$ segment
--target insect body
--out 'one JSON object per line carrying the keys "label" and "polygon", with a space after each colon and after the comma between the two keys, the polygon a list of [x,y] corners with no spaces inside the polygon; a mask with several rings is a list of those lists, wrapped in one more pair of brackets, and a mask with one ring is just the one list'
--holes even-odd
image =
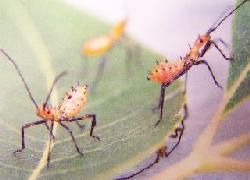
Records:
{"label": "insect body", "polygon": [[82,54],[88,57],[101,57],[96,76],[92,85],[91,88],[94,92],[94,90],[98,83],[104,71],[104,68],[106,64],[106,56],[107,52],[109,52],[122,37],[124,35],[128,20],[127,18],[124,19],[116,23],[112,29],[109,34],[104,35],[97,37],[92,38],[86,41],[83,46],[82,50]]}
{"label": "insect body", "polygon": [[[216,26],[212,27],[203,35],[199,35],[195,42],[183,59],[182,57],[178,60],[174,62],[169,62],[165,61],[165,62],[157,63],[153,69],[149,74],[147,78],[149,80],[154,81],[161,84],[161,91],[158,105],[156,109],[160,109],[160,119],[156,122],[155,127],[159,124],[162,119],[162,117],[165,93],[165,88],[169,86],[174,81],[183,75],[186,74],[189,69],[194,65],[198,65],[202,64],[206,65],[215,83],[219,88],[223,88],[217,81],[211,69],[211,68],[206,60],[201,60],[201,59],[212,45],[216,48],[225,60],[229,60],[233,59],[226,56],[218,46],[216,41],[211,39],[211,33],[215,31],[229,16],[241,6],[250,0],[245,0],[240,3],[237,7],[225,16]],[[225,44],[223,40],[219,39],[219,41]]]}
{"label": "insect body", "polygon": [[44,118],[48,120],[59,121],[62,119],[69,119],[74,117],[78,114],[80,113],[86,103],[87,99],[87,86],[75,86],[77,87],[72,87],[72,89],[66,93],[65,97],[63,98],[63,102],[57,107],[52,107],[45,105],[43,105],[38,109],[37,114],[39,117]]}
{"label": "insect body", "polygon": [[[181,76],[185,74],[186,75],[184,94],[186,93],[187,72],[193,65],[206,64],[213,78],[216,85],[221,88],[221,87],[215,79],[210,67],[205,60],[200,60],[200,57],[203,57],[206,52],[213,44],[221,54],[225,60],[231,60],[231,58],[227,58],[219,48],[215,42],[211,38],[210,34],[218,28],[223,21],[241,6],[249,0],[245,0],[239,4],[236,8],[224,17],[216,26],[209,29],[207,33],[198,37],[192,47],[190,47],[190,51],[187,53],[185,57],[173,62],[167,62],[167,61],[159,63],[159,62],[155,65],[151,72],[149,72],[147,79],[161,84],[161,90],[159,102],[158,106],[153,109],[161,109],[160,116],[159,120],[156,122],[155,127],[159,124],[162,119],[162,111],[164,102],[165,92],[165,88],[169,86],[170,84]],[[130,179],[148,169],[158,163],[161,157],[168,157],[177,147],[179,145],[184,132],[185,126],[184,122],[188,116],[188,112],[187,105],[185,102],[183,108],[184,112],[183,117],[181,121],[180,126],[176,128],[174,134],[169,137],[174,138],[172,139],[178,138],[177,142],[170,148],[165,146],[159,149],[156,153],[156,157],[154,161],[145,167],[129,176],[122,177],[116,179],[119,180]],[[221,39],[220,42],[224,43]]]}
{"label": "insect body", "polygon": [[122,20],[118,22],[117,22],[109,34],[100,36],[99,37],[95,37],[88,40],[84,43],[82,50],[83,55],[88,56],[101,56],[105,54],[108,51],[121,39],[123,34],[124,34],[128,19],[126,18]]}
{"label": "insect body", "polygon": [[[2,49],[0,49],[0,52],[7,57],[8,60],[13,64],[25,87],[28,93],[30,98],[35,106],[37,110],[36,115],[42,119],[34,122],[28,123],[22,126],[21,132],[22,134],[22,147],[14,152],[14,156],[18,152],[22,152],[25,148],[25,141],[24,130],[29,127],[37,125],[44,124],[49,131],[50,135],[49,147],[50,149],[51,138],[54,138],[53,131],[54,123],[56,122],[62,126],[70,135],[77,151],[80,155],[84,155],[79,149],[77,145],[71,129],[64,123],[72,122],[74,121],[80,128],[84,128],[84,126],[80,125],[78,121],[88,119],[92,120],[90,132],[90,136],[96,139],[100,140],[99,136],[94,136],[93,133],[94,128],[96,125],[96,114],[87,114],[83,116],[75,117],[80,113],[87,101],[87,85],[71,87],[71,90],[68,91],[63,99],[62,103],[57,106],[51,106],[47,104],[50,98],[51,93],[56,83],[60,78],[66,74],[66,72],[59,74],[55,79],[52,85],[48,94],[45,102],[40,106],[38,106],[29,89],[27,84],[22,75],[17,65],[13,59]],[[47,166],[49,166],[50,158],[50,150],[49,152],[47,162]],[[49,127],[48,122],[51,122]]]}
{"label": "insect body", "polygon": [[[91,90],[94,91],[104,71],[104,68],[106,64],[107,58],[107,53],[123,38],[125,38],[125,32],[128,22],[128,18],[126,18],[122,20],[118,22],[117,22],[108,34],[96,37],[91,38],[85,41],[81,53],[86,57],[100,57],[100,61],[98,67],[97,73],[94,80],[92,85],[91,86]],[[126,54],[127,58],[126,59],[129,64],[131,56],[132,52],[132,49],[128,47],[126,49]]]}

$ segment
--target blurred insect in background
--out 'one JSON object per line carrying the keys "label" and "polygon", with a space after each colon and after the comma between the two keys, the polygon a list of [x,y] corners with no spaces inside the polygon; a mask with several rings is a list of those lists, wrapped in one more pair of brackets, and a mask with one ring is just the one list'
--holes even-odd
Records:
{"label": "blurred insect in background", "polygon": [[[79,84],[76,86],[71,88],[66,94],[63,100],[59,106],[54,106],[48,105],[48,102],[53,89],[56,83],[62,76],[66,75],[67,72],[65,71],[59,74],[54,80],[48,94],[45,102],[40,106],[38,106],[30,91],[30,90],[19,68],[13,59],[2,49],[0,49],[1,53],[6,56],[9,61],[13,64],[27,91],[31,100],[35,106],[36,110],[37,110],[36,115],[43,119],[29,123],[22,126],[21,130],[22,138],[22,147],[14,152],[15,157],[17,152],[22,152],[25,148],[25,138],[24,131],[25,129],[33,126],[38,125],[44,124],[49,131],[49,153],[47,159],[47,167],[49,167],[50,157],[50,150],[51,138],[56,138],[53,134],[53,128],[55,122],[61,125],[70,135],[77,151],[83,157],[83,153],[80,151],[73,134],[72,131],[64,122],[75,122],[82,130],[85,126],[78,123],[81,120],[90,119],[92,120],[90,132],[90,136],[95,139],[100,140],[99,136],[94,136],[93,133],[94,128],[97,124],[96,119],[96,114],[88,114],[78,117],[74,117],[81,112],[87,101],[87,85],[80,86]],[[50,122],[50,126],[49,126],[47,122]]]}
{"label": "blurred insect in background", "polygon": [[[160,109],[160,115],[159,119],[155,124],[156,127],[162,119],[163,110],[165,93],[165,88],[169,86],[177,79],[188,72],[193,65],[202,65],[200,64],[206,65],[213,79],[216,86],[222,89],[222,87],[217,81],[212,71],[210,66],[206,60],[201,60],[201,59],[212,45],[216,48],[225,60],[232,60],[232,57],[227,57],[219,47],[216,41],[211,39],[211,33],[215,31],[230,15],[245,3],[250,0],[245,0],[239,4],[235,9],[230,12],[220,21],[216,25],[212,27],[203,35],[199,35],[192,47],[190,45],[190,51],[186,54],[184,58],[180,57],[180,59],[176,61],[172,62],[165,61],[160,63],[158,61],[153,69],[149,74],[147,78],[149,80],[157,82],[161,84],[161,90],[158,105],[155,109]],[[219,41],[225,44],[223,40],[219,39]]]}
{"label": "blurred insect in background", "polygon": [[[97,73],[93,82],[90,88],[92,92],[96,88],[98,83],[100,79],[103,74],[105,65],[106,65],[107,59],[107,53],[111,51],[112,48],[123,40],[123,42],[127,41],[127,37],[125,41],[125,32],[128,22],[128,18],[124,18],[116,23],[112,29],[109,34],[91,38],[85,41],[83,45],[82,52],[82,54],[86,57],[100,57],[100,61],[98,67]],[[130,48],[128,44],[123,44],[126,45],[126,59],[128,66],[133,53],[133,49]],[[137,52],[139,55],[139,51],[137,48]]]}

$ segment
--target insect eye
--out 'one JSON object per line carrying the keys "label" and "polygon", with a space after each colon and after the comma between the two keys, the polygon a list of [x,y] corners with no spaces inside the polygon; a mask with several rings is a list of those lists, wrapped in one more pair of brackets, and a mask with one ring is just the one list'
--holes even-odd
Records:
{"label": "insect eye", "polygon": [[47,111],[47,114],[50,114],[50,111]]}
{"label": "insect eye", "polygon": [[200,43],[203,43],[204,42],[201,38],[200,41]]}
{"label": "insect eye", "polygon": [[68,99],[71,99],[73,97],[70,95],[69,94]]}

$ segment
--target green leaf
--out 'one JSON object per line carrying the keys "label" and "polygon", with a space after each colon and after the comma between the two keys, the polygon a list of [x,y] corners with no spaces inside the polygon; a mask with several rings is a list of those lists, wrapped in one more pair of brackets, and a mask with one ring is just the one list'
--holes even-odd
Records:
{"label": "green leaf", "polygon": [[[56,126],[56,139],[51,152],[51,167],[47,170],[45,162],[39,161],[45,157],[44,153],[48,137],[48,131],[44,125],[29,128],[25,130],[26,149],[16,157],[11,153],[21,146],[21,125],[40,119],[36,115],[36,111],[26,92],[24,87],[13,67],[4,56],[0,55],[0,85],[1,89],[0,94],[0,169],[1,179],[25,179],[29,178],[56,179],[88,179],[92,178],[109,179],[119,174],[123,171],[133,167],[163,144],[167,135],[182,118],[176,115],[181,109],[184,98],[181,91],[181,84],[177,81],[167,89],[166,101],[163,122],[155,129],[154,124],[158,119],[159,113],[152,113],[152,108],[157,104],[160,88],[159,84],[155,84],[146,80],[147,70],[151,69],[157,59],[162,59],[163,57],[141,46],[142,51],[139,65],[134,62],[139,59],[133,58],[129,76],[126,72],[125,50],[122,45],[118,45],[108,54],[109,58],[105,70],[95,94],[90,93],[87,105],[82,113],[97,113],[97,126],[94,133],[102,138],[100,142],[93,140],[89,135],[89,122],[82,122],[88,126],[82,133],[75,124],[67,123],[72,129],[78,144],[85,155],[81,158],[76,151],[69,135],[62,127]],[[82,84],[92,84],[100,58],[85,58],[80,55],[81,46],[85,39],[106,33],[110,30],[111,26],[85,13],[58,1],[42,0],[31,1],[25,0],[2,0],[0,8],[0,47],[6,50],[11,57],[15,59],[29,85],[32,94],[41,105],[44,101],[53,78],[63,70],[67,70],[69,74],[60,80],[52,94],[51,104],[55,105],[59,103],[65,92],[69,90],[71,86],[76,85],[78,81]]]}
{"label": "green leaf", "polygon": [[[230,111],[242,102],[250,97],[250,70],[250,20],[249,22],[250,14],[250,3],[248,2],[242,6],[235,14],[233,25],[233,61],[230,62],[230,70],[228,82],[228,95],[230,99],[226,106],[225,111],[226,112]],[[242,1],[238,1],[239,4]]]}

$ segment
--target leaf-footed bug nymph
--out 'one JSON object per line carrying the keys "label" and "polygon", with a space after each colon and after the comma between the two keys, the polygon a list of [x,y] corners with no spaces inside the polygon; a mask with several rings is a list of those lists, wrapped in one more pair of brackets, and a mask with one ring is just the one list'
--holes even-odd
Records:
{"label": "leaf-footed bug nymph", "polygon": [[[207,61],[205,60],[200,60],[200,58],[204,56],[211,46],[215,47],[225,60],[233,60],[229,57],[226,57],[222,50],[218,47],[216,40],[211,40],[211,33],[215,31],[221,24],[239,8],[244,4],[250,0],[244,0],[231,11],[221,19],[216,25],[209,28],[207,32],[202,35],[199,35],[195,42],[193,46],[190,46],[190,51],[183,57],[185,58],[180,57],[180,59],[176,61],[172,62],[165,61],[161,62],[157,62],[153,69],[148,73],[147,79],[161,84],[161,88],[160,95],[157,107],[153,108],[153,111],[160,109],[160,116],[158,120],[155,124],[155,126],[158,126],[162,119],[163,110],[165,94],[165,88],[169,86],[176,80],[183,75],[185,75],[185,84],[183,94],[186,94],[187,74],[190,69],[193,65],[198,65],[202,64],[206,65],[213,79],[216,86],[222,89],[222,87],[217,81]],[[177,142],[173,144],[170,144],[170,147],[167,145],[160,148],[156,153],[156,158],[149,164],[145,167],[133,173],[133,174],[122,177],[116,178],[116,180],[133,179],[133,177],[149,169],[159,162],[161,158],[165,157],[169,157],[174,151],[180,143],[185,129],[185,124],[184,122],[187,118],[189,116],[186,102],[185,100],[183,107],[183,115],[179,125],[174,130],[174,134],[170,135],[170,138],[176,139],[177,137]],[[226,46],[225,42],[220,39],[216,39],[220,42]]]}
{"label": "leaf-footed bug nymph", "polygon": [[[232,57],[227,57],[219,47],[216,40],[212,40],[211,35],[217,28],[221,26],[221,24],[239,8],[244,4],[250,0],[244,0],[231,11],[226,15],[217,23],[208,29],[206,33],[199,35],[194,43],[190,48],[189,52],[182,58],[173,62],[169,62],[167,61],[158,63],[154,67],[149,73],[147,77],[148,80],[157,82],[161,84],[161,90],[158,105],[155,109],[160,109],[160,119],[156,122],[155,127],[159,124],[162,119],[163,110],[165,93],[165,88],[169,86],[176,80],[180,77],[185,74],[187,76],[188,71],[195,65],[202,65],[200,64],[206,65],[213,79],[216,86],[222,89],[222,87],[218,82],[215,77],[209,64],[206,60],[200,60],[213,45],[225,60],[232,60]],[[226,46],[225,42],[221,39],[217,40]],[[186,81],[185,84],[186,87]]]}
{"label": "leaf-footed bug nymph", "polygon": [[[22,152],[25,148],[25,140],[24,131],[25,129],[33,126],[38,125],[44,124],[49,131],[49,151],[47,159],[47,167],[49,167],[50,157],[50,146],[52,138],[54,139],[53,128],[55,122],[62,126],[70,135],[77,151],[82,157],[84,155],[80,150],[77,144],[74,136],[71,129],[64,123],[75,122],[82,130],[84,127],[84,125],[79,124],[78,120],[79,121],[87,119],[91,119],[90,136],[100,141],[100,137],[93,135],[93,131],[97,123],[95,114],[88,114],[78,117],[75,116],[80,113],[84,107],[87,101],[87,85],[82,86],[78,84],[77,86],[71,88],[66,94],[59,106],[52,106],[48,105],[48,102],[53,89],[56,83],[60,78],[66,74],[65,71],[59,74],[54,80],[48,94],[45,102],[40,106],[38,106],[30,91],[28,86],[19,68],[13,59],[2,49],[0,49],[1,53],[12,63],[23,83],[28,93],[31,100],[35,106],[37,111],[36,115],[43,119],[28,123],[22,126],[21,130],[22,136],[22,147],[14,152],[15,157],[17,152]],[[48,122],[51,122],[49,127]]]}

